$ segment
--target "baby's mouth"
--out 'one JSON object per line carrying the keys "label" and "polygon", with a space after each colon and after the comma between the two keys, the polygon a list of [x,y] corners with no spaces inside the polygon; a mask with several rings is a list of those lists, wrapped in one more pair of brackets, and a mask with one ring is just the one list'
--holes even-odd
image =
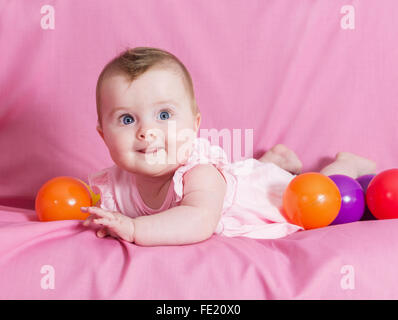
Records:
{"label": "baby's mouth", "polygon": [[161,150],[165,148],[159,147],[154,147],[156,148],[152,148],[137,150],[138,153],[145,154],[152,154],[156,153]]}

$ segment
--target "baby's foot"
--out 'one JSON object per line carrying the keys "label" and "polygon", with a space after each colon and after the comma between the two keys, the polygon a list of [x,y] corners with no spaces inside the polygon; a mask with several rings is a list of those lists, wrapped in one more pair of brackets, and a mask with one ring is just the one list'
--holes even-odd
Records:
{"label": "baby's foot", "polygon": [[282,144],[278,144],[269,150],[258,160],[264,162],[271,162],[277,165],[283,169],[297,175],[301,173],[302,168],[302,164],[297,155],[291,150]]}
{"label": "baby's foot", "polygon": [[363,175],[372,174],[376,173],[376,164],[375,162],[371,160],[357,155],[352,153],[346,152],[339,152],[336,156],[336,160],[339,161],[346,161],[350,163],[357,169],[357,173],[358,177]]}
{"label": "baby's foot", "polygon": [[363,175],[372,174],[376,173],[376,163],[373,161],[348,152],[338,152],[335,161],[321,170],[321,173],[327,176],[337,174],[341,174],[349,176],[355,179]]}

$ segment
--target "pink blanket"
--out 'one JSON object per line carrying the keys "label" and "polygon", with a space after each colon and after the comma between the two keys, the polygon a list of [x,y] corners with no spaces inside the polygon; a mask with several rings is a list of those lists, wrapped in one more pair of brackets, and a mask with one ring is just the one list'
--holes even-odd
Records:
{"label": "pink blanket", "polygon": [[81,226],[79,221],[38,222],[34,211],[0,206],[0,299],[319,299],[398,299],[396,267],[398,263],[398,220],[365,221],[299,232],[282,239],[270,240],[257,240],[246,238],[230,238],[218,236],[197,244],[181,246],[142,247],[112,238],[98,239],[94,232]]}

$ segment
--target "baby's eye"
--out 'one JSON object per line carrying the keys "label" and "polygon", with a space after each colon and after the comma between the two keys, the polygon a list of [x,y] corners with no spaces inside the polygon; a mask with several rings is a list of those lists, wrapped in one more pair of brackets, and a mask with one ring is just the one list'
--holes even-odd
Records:
{"label": "baby's eye", "polygon": [[167,111],[161,111],[159,115],[161,120],[166,120],[170,118],[170,113]]}
{"label": "baby's eye", "polygon": [[128,125],[134,122],[134,118],[132,116],[128,115],[123,115],[122,118],[123,124]]}

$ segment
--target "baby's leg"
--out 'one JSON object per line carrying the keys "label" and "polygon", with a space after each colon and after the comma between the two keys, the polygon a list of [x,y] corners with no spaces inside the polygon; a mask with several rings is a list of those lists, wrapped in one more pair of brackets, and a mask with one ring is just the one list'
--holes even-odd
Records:
{"label": "baby's leg", "polygon": [[335,161],[329,165],[324,168],[319,172],[327,176],[338,174],[346,175],[351,177],[355,179],[363,175],[376,173],[376,163],[371,160],[361,157],[352,153],[346,152],[339,152],[336,156]]}
{"label": "baby's leg", "polygon": [[285,146],[281,144],[278,144],[269,150],[260,158],[258,160],[262,162],[271,162],[277,165],[283,169],[297,175],[301,173],[302,168],[302,164],[297,155],[293,151],[289,149]]}

